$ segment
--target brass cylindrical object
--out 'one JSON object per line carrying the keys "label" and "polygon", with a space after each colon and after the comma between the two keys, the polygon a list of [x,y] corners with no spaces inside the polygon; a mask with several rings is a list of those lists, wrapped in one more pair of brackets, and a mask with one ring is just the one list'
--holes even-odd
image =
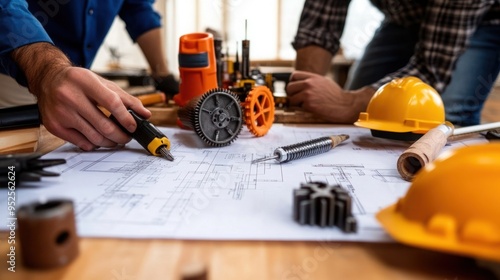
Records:
{"label": "brass cylindrical object", "polygon": [[46,202],[37,202],[22,206],[17,213],[18,231],[23,262],[27,267],[38,268],[50,268],[62,266],[67,264],[77,257],[79,251],[73,203],[69,200],[50,200]]}

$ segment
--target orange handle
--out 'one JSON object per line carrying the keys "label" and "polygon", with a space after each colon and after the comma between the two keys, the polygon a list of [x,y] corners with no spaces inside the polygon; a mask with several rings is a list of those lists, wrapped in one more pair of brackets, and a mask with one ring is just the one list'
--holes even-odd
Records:
{"label": "orange handle", "polygon": [[138,95],[137,97],[141,102],[144,106],[160,103],[165,103],[166,101],[166,99],[165,94],[158,92],[159,93],[146,94],[142,95]]}

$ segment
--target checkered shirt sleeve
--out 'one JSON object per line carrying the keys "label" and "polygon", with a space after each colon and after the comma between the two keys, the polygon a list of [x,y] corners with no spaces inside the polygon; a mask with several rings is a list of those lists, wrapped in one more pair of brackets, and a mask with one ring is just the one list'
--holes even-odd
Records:
{"label": "checkered shirt sleeve", "polygon": [[[395,78],[407,76],[416,76],[434,87],[438,92],[442,92],[451,79],[451,75],[458,57],[465,49],[471,36],[479,25],[484,24],[500,25],[500,0],[463,0],[459,1],[451,0],[371,0],[372,4],[381,10],[386,20],[405,26],[420,25],[419,40],[414,54],[406,66],[374,83],[372,87],[377,88]],[[334,54],[338,51],[350,0],[306,0],[301,15],[298,29],[292,45],[296,50],[309,45],[317,45]]]}

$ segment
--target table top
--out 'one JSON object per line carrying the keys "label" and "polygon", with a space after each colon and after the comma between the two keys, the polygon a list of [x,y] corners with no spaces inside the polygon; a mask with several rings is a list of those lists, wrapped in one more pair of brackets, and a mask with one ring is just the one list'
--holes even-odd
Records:
{"label": "table top", "polygon": [[[340,279],[494,279],[494,273],[478,265],[474,259],[411,247],[396,243],[367,243],[320,241],[313,242],[241,241],[209,241],[150,239],[115,239],[81,238],[79,242],[79,256],[71,263],[63,267],[46,270],[34,270],[23,266],[20,250],[16,248],[16,272],[9,271],[6,263],[11,245],[6,242],[9,232],[0,232],[0,259],[2,263],[0,271],[0,279],[182,279],[182,270],[194,265],[200,265],[206,269],[207,279],[330,279],[334,277]],[[65,142],[49,133],[42,127],[38,150],[43,153],[51,151]]]}

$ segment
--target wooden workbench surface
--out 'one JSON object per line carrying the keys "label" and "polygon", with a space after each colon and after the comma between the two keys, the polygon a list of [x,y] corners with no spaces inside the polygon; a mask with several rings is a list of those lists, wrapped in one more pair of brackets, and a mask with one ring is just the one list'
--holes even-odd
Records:
{"label": "wooden workbench surface", "polygon": [[[0,273],[0,279],[66,279],[70,280],[83,279],[146,279],[150,280],[161,279],[180,279],[181,270],[187,265],[198,262],[207,268],[208,279],[281,279],[285,280],[306,279],[461,279],[494,279],[490,272],[481,268],[471,259],[428,251],[396,244],[329,242],[275,242],[253,241],[208,241],[162,240],[96,239],[85,238],[80,241],[80,254],[77,259],[65,267],[47,270],[29,270],[18,264],[15,273],[8,271],[6,266],[7,242],[0,243],[2,266]],[[2,232],[2,241],[7,235]]]}
{"label": "wooden workbench surface", "polygon": [[[84,238],[80,240],[80,253],[77,259],[65,267],[47,270],[34,270],[25,268],[22,264],[20,250],[16,249],[16,272],[10,272],[6,262],[10,244],[6,243],[8,232],[0,232],[0,239],[0,279],[66,279],[70,280],[83,279],[149,279],[180,279],[181,272],[185,266],[195,263],[205,266],[209,279],[363,279],[494,279],[493,274],[488,270],[479,267],[473,259],[410,247],[395,243],[359,243],[318,241],[314,242],[220,241],[158,240],[102,239]],[[47,152],[63,144],[62,140],[56,138],[42,128],[38,151]]]}

